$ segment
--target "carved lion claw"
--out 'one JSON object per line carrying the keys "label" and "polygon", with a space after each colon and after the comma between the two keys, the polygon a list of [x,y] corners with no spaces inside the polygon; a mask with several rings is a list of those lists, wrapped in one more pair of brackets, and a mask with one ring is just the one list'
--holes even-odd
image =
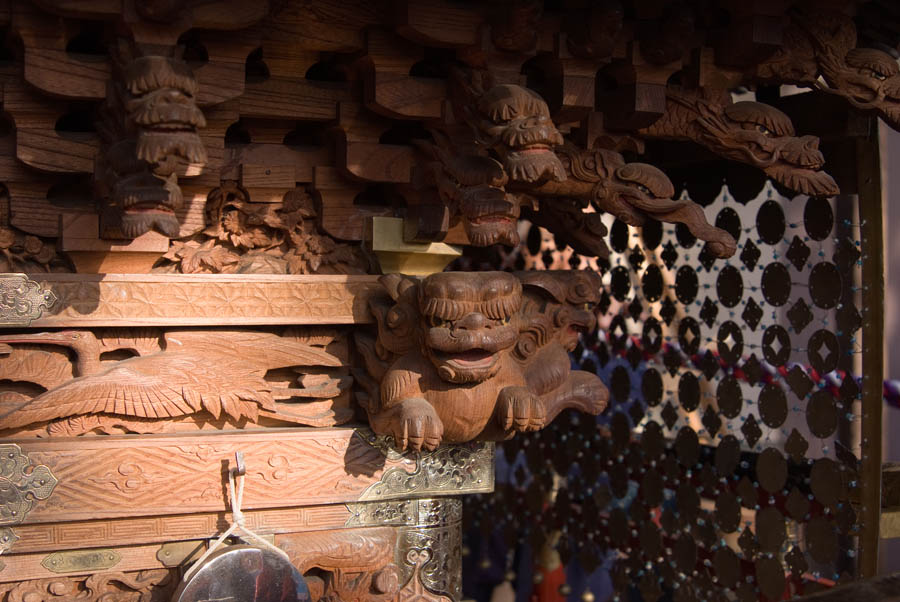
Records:
{"label": "carved lion claw", "polygon": [[398,414],[392,425],[391,430],[397,447],[402,450],[408,448],[416,451],[436,449],[442,440],[444,428],[443,424],[430,403],[424,399],[418,398],[411,398],[403,401],[400,406]]}
{"label": "carved lion claw", "polygon": [[521,432],[527,432],[539,430],[545,425],[545,408],[540,399],[526,388],[519,386],[508,386],[501,390],[498,398],[497,411],[497,416],[501,427],[507,431],[513,430]]}

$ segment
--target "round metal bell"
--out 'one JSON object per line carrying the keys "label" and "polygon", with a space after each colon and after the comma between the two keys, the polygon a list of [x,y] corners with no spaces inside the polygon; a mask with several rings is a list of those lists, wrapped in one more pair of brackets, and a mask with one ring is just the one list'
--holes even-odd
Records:
{"label": "round metal bell", "polygon": [[310,593],[302,574],[286,559],[271,551],[245,545],[237,545],[223,548],[211,554],[186,582],[182,583],[173,595],[172,602],[310,602]]}

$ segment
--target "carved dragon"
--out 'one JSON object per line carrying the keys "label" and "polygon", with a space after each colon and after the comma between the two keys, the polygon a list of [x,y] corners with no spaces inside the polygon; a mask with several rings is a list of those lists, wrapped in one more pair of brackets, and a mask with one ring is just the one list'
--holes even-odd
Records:
{"label": "carved dragon", "polygon": [[894,129],[900,129],[900,68],[896,59],[883,50],[872,48],[857,48],[857,30],[852,18],[841,11],[841,6],[826,2],[806,3],[792,8],[790,25],[785,29],[783,46],[770,57],[755,66],[750,79],[764,83],[791,84],[809,87],[842,97],[857,109],[874,113],[881,117]]}
{"label": "carved dragon", "polygon": [[451,126],[432,133],[436,143],[419,145],[432,159],[426,166],[427,184],[435,188],[440,199],[450,210],[451,216],[461,218],[473,244],[483,246],[498,243],[515,246],[519,241],[516,222],[523,208],[532,221],[551,230],[558,239],[567,243],[577,252],[593,256],[609,254],[603,238],[607,233],[600,214],[583,211],[591,204],[596,211],[609,212],[631,225],[643,225],[648,216],[667,222],[685,223],[698,238],[708,241],[710,250],[717,256],[728,257],[734,253],[736,244],[731,235],[707,223],[701,208],[689,200],[672,200],[674,187],[664,173],[650,165],[639,163],[626,164],[621,155],[612,151],[583,151],[563,139],[550,118],[546,103],[533,91],[514,85],[492,86],[482,93],[476,77],[466,78],[457,72],[456,79],[468,104],[456,106],[472,129],[468,139]]}
{"label": "carved dragon", "polygon": [[818,149],[819,138],[812,136],[797,137],[790,119],[780,110],[762,103],[748,101],[733,103],[728,91],[690,90],[671,87],[667,91],[667,106],[665,114],[652,125],[639,131],[644,137],[694,141],[726,159],[743,162],[760,168],[770,177],[787,187],[800,193],[815,196],[831,196],[839,193],[839,188],[831,177],[823,171],[824,157]]}
{"label": "carved dragon", "polygon": [[619,153],[603,149],[585,151],[568,143],[556,149],[569,176],[562,182],[547,182],[531,189],[530,193],[539,198],[539,210],[529,214],[537,224],[547,227],[559,239],[569,244],[578,253],[605,256],[609,252],[601,238],[607,233],[598,213],[583,213],[589,202],[596,210],[610,213],[627,224],[637,226],[643,225],[648,217],[670,223],[684,223],[697,238],[708,242],[710,251],[717,257],[730,257],[736,251],[736,243],[730,234],[708,223],[701,207],[688,199],[673,200],[674,187],[668,177],[656,167],[643,163],[627,163]]}
{"label": "carved dragon", "polygon": [[[523,293],[521,279],[503,272],[439,273],[420,281],[393,273],[380,279],[388,294],[369,301],[378,326],[377,339],[360,332],[356,341],[367,371],[357,376],[367,390],[360,398],[376,433],[392,435],[398,448],[433,449],[440,443],[487,439],[500,440],[510,438],[514,433],[541,429],[567,406],[596,414],[603,410],[609,393],[595,374],[565,372],[563,379],[530,381],[526,374],[528,362],[512,355],[521,333],[531,326],[538,312],[523,313]],[[555,336],[538,345],[553,343]]]}

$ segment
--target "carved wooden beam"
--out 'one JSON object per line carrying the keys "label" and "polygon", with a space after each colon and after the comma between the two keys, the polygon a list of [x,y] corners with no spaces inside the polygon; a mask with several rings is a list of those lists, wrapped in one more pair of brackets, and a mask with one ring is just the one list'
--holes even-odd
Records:
{"label": "carved wooden beam", "polygon": [[391,32],[374,28],[366,32],[366,54],[358,64],[364,84],[364,96],[366,106],[377,113],[397,119],[433,119],[441,116],[443,102],[446,96],[446,84],[443,79],[413,76],[411,71],[418,62],[424,59],[424,49],[400,38]]}
{"label": "carved wooden beam", "polygon": [[665,111],[666,86],[670,76],[681,68],[682,64],[680,59],[668,64],[659,66],[651,63],[645,59],[641,51],[641,43],[635,40],[629,43],[625,57],[614,61],[598,72],[597,107],[603,114],[608,126],[612,129],[632,130],[648,126],[659,118]]}

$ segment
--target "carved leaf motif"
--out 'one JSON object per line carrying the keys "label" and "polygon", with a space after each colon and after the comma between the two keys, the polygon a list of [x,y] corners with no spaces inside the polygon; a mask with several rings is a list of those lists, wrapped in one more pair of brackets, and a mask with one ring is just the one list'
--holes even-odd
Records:
{"label": "carved leaf motif", "polygon": [[226,265],[233,264],[239,262],[239,257],[222,246],[217,246],[215,240],[211,239],[198,246],[185,242],[176,253],[177,257],[181,259],[181,269],[183,273],[221,272]]}

